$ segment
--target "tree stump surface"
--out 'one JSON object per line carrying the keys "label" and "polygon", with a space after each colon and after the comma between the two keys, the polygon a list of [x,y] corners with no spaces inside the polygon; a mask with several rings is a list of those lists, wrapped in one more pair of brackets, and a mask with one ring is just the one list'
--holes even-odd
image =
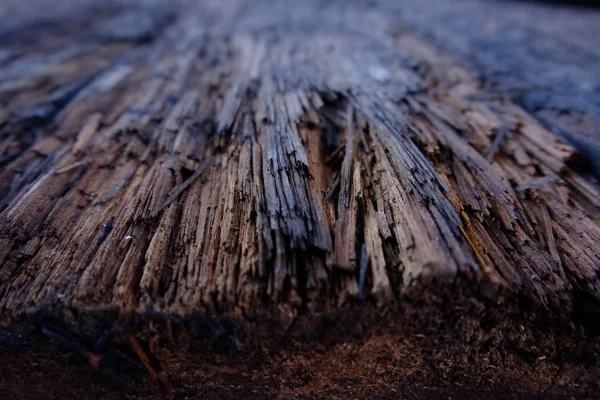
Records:
{"label": "tree stump surface", "polygon": [[299,317],[327,313],[360,303],[375,308],[440,298],[472,297],[489,304],[524,304],[569,318],[598,316],[600,296],[600,157],[600,14],[594,9],[498,1],[307,1],[292,3],[271,1],[125,2],[79,1],[60,6],[41,0],[26,3],[7,1],[0,9],[0,306],[3,322],[53,318],[76,330],[145,313],[176,318],[229,316],[242,320],[273,319],[288,327]]}

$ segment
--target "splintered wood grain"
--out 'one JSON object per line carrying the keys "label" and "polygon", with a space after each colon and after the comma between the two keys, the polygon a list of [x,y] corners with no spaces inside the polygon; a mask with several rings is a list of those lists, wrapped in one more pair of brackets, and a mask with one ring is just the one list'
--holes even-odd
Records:
{"label": "splintered wood grain", "polygon": [[[125,315],[150,309],[178,315],[269,312],[288,319],[301,312],[323,310],[366,298],[381,303],[419,293],[419,288],[470,285],[473,293],[494,299],[509,292],[521,295],[547,307],[569,311],[576,299],[597,310],[600,300],[600,191],[594,177],[574,167],[581,154],[531,112],[507,97],[495,96],[466,64],[420,37],[397,27],[392,9],[359,4],[333,8],[314,0],[292,7],[277,2],[232,2],[230,7],[210,1],[197,3],[182,2],[173,8],[112,6],[99,13],[91,24],[73,24],[59,32],[51,23],[39,40],[4,45],[0,69],[0,303],[3,319],[20,319],[36,313],[79,313],[105,311]],[[82,19],[65,11],[66,21]]]}

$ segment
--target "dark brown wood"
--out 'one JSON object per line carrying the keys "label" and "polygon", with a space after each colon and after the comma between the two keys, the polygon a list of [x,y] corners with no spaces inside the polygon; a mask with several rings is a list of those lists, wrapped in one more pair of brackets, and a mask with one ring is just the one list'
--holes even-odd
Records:
{"label": "dark brown wood", "polygon": [[[281,2],[179,2],[169,5],[83,2],[48,19],[23,8],[0,33],[0,306],[3,321],[20,321],[41,313],[77,327],[86,316],[108,319],[152,311],[182,317],[197,315],[275,316],[286,325],[299,315],[332,310],[359,301],[382,305],[422,296],[428,291],[456,291],[496,302],[518,297],[566,315],[581,309],[593,314],[600,310],[600,193],[593,166],[597,165],[600,49],[590,34],[565,21],[565,34],[545,25],[552,9],[523,3],[487,22],[483,2],[464,0],[434,7],[418,1],[335,4],[314,0],[291,5]],[[584,25],[598,31],[599,13],[569,10]],[[561,82],[556,73],[576,82],[581,89],[560,97]],[[561,59],[579,56],[577,65],[556,65],[550,56]],[[538,51],[538,56],[511,63],[512,55]],[[514,16],[541,11],[541,18],[524,21]],[[464,7],[471,7],[467,19],[458,20]],[[445,11],[449,21],[437,21]],[[533,29],[535,38],[521,35]]]}

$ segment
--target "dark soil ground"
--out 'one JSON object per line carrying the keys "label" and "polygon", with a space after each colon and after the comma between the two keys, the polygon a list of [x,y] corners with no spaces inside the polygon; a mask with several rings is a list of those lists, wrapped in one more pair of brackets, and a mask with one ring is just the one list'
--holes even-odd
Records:
{"label": "dark soil ground", "polygon": [[[441,317],[429,315],[427,322],[411,313],[360,313],[344,311],[344,314],[297,322],[284,334],[269,333],[269,326],[251,337],[236,337],[237,351],[217,340],[195,339],[183,333],[176,334],[176,345],[163,342],[152,352],[155,364],[169,381],[175,399],[284,398],[408,398],[455,399],[468,398],[511,399],[598,398],[600,388],[599,339],[572,326],[565,326],[538,315],[538,322],[518,324],[516,317],[492,320],[488,317],[470,318],[457,314]],[[83,354],[43,335],[38,328],[29,328],[2,330],[0,336],[0,392],[3,399],[167,399],[169,392],[162,383],[155,382],[124,344],[113,348],[124,350],[125,358],[107,356],[97,365]]]}

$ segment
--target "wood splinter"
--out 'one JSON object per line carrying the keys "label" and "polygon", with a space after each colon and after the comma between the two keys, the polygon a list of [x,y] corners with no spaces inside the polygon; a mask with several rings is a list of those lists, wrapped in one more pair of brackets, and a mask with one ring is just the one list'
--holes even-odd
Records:
{"label": "wood splinter", "polygon": [[181,184],[172,190],[168,197],[158,210],[157,215],[161,213],[165,209],[171,205],[184,191],[206,171],[209,167],[213,165],[215,161],[215,157],[211,157],[210,159],[203,164],[196,170],[192,176],[191,176]]}
{"label": "wood splinter", "polygon": [[139,341],[135,336],[129,336],[128,341],[129,345],[138,357],[149,373],[152,378],[155,382],[161,382],[164,386],[170,399],[174,398],[174,391],[172,386],[170,382],[167,377],[163,374],[159,374],[153,367],[150,360]]}

